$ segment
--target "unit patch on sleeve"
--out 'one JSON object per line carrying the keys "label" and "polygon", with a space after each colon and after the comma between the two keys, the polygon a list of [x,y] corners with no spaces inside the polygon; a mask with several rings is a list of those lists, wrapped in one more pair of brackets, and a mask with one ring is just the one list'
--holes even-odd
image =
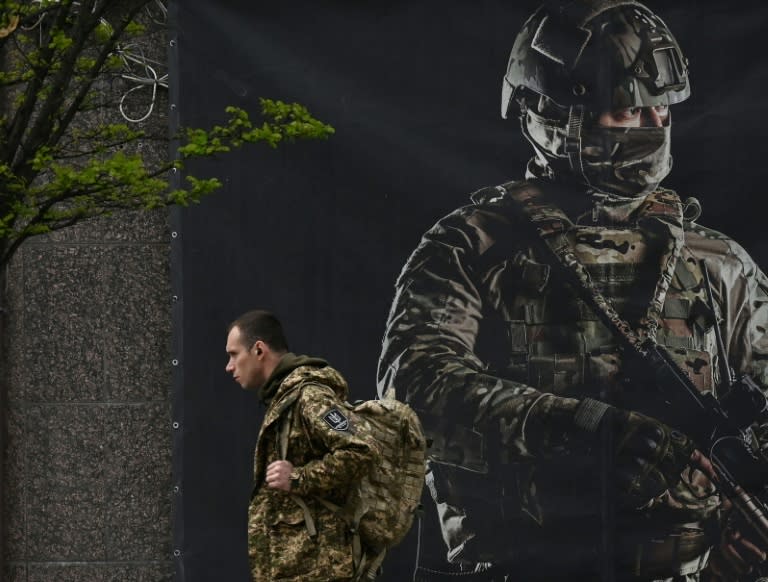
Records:
{"label": "unit patch on sleeve", "polygon": [[349,421],[338,409],[334,408],[326,413],[323,417],[323,419],[333,430],[340,431],[345,431],[349,429]]}

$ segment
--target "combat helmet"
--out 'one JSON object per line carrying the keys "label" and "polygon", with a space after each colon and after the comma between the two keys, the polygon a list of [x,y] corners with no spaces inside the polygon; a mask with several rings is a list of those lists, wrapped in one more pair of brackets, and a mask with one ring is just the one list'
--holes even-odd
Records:
{"label": "combat helmet", "polygon": [[502,89],[501,115],[506,119],[515,101],[520,105],[520,116],[523,133],[533,146],[539,166],[553,174],[568,174],[594,189],[632,196],[651,191],[670,172],[671,165],[669,124],[660,128],[606,128],[596,125],[598,113],[628,108],[668,106],[684,101],[690,94],[688,63],[668,27],[656,14],[639,2],[615,0],[562,0],[545,3],[529,18],[516,38],[510,55]]}

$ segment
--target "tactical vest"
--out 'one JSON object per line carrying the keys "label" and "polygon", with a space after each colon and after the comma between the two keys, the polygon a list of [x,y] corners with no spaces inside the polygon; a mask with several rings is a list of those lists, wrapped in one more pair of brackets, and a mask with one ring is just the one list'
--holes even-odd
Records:
{"label": "tactical vest", "polygon": [[[708,303],[700,267],[690,251],[682,245],[683,230],[680,200],[671,191],[658,191],[647,198],[629,224],[608,226],[594,225],[572,225],[566,235],[576,255],[595,285],[627,322],[642,334],[653,333],[659,344],[669,348],[676,360],[701,390],[712,390],[718,383],[717,354],[713,325],[715,317]],[[610,395],[621,377],[621,361],[612,332],[599,322],[593,310],[561,285],[551,280],[551,266],[537,254],[534,244],[519,250],[514,243],[493,251],[493,256],[510,255],[498,261],[485,259],[487,266],[480,274],[488,312],[483,321],[489,323],[481,332],[480,357],[488,363],[492,373],[559,395],[577,397]],[[553,207],[548,207],[542,221],[569,220]],[[487,195],[476,197],[478,203],[506,207],[504,196],[489,200]],[[648,321],[648,309],[657,313]],[[675,258],[669,256],[676,243]],[[673,228],[658,228],[673,223]],[[657,283],[664,279],[668,282],[662,286]]]}

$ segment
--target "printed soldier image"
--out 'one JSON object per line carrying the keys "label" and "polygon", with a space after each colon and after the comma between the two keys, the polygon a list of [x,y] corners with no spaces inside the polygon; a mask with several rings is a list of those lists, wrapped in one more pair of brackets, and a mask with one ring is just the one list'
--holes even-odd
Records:
{"label": "printed soldier image", "polygon": [[701,204],[660,186],[672,168],[671,137],[674,105],[690,97],[689,63],[662,19],[637,1],[581,0],[546,4],[530,17],[514,41],[503,82],[501,117],[519,117],[523,136],[535,150],[522,179],[475,191],[469,204],[442,219],[426,233],[402,270],[387,324],[379,366],[379,392],[391,387],[417,410],[432,442],[427,480],[441,532],[425,531],[425,545],[440,536],[440,555],[422,555],[415,580],[551,581],[566,580],[734,580],[765,562],[768,526],[762,504],[743,493],[760,491],[766,483],[761,445],[768,344],[768,280],[743,248],[729,237],[700,225]]}
{"label": "printed soldier image", "polygon": [[259,398],[267,407],[257,443],[254,464],[254,490],[248,518],[248,540],[251,575],[254,582],[284,581],[337,582],[352,580],[354,573],[352,538],[344,521],[327,504],[344,505],[351,487],[379,461],[379,452],[364,424],[356,424],[342,406],[349,392],[345,379],[322,359],[291,354],[280,322],[270,312],[255,310],[242,315],[230,325],[226,346],[229,359],[225,370],[245,389],[258,391]]}

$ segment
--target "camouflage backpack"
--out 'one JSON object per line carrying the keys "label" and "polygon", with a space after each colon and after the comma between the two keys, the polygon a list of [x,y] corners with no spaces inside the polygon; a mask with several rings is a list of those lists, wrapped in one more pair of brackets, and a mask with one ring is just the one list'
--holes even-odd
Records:
{"label": "camouflage backpack", "polygon": [[[387,550],[401,542],[410,529],[420,501],[425,475],[426,441],[421,424],[415,412],[406,404],[395,399],[394,391],[389,389],[383,399],[342,403],[356,420],[366,422],[380,449],[382,459],[352,490],[344,506],[338,506],[325,499],[317,498],[319,502],[343,518],[353,536],[353,559],[355,567],[354,581],[375,580]],[[280,455],[285,459],[292,409],[284,417],[279,433]],[[308,530],[314,531],[314,524],[306,509]],[[306,507],[300,497],[294,496],[298,504]]]}

